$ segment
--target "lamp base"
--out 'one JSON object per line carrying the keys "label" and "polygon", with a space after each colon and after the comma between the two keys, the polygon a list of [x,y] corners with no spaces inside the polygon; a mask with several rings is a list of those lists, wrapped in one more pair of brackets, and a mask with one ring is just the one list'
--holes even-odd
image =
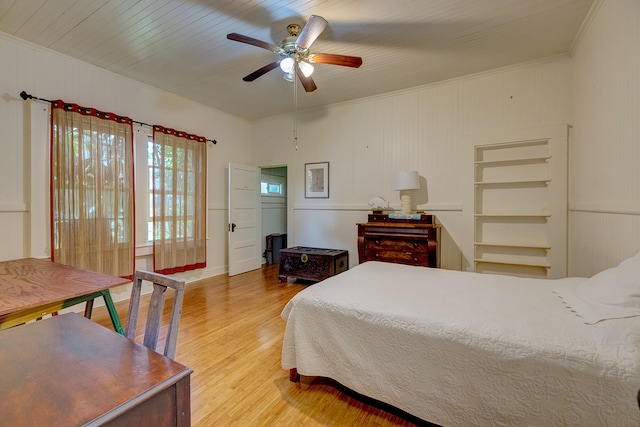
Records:
{"label": "lamp base", "polygon": [[400,194],[401,204],[401,213],[406,214],[410,214],[412,213],[411,204],[411,196],[410,191],[406,190],[401,190]]}

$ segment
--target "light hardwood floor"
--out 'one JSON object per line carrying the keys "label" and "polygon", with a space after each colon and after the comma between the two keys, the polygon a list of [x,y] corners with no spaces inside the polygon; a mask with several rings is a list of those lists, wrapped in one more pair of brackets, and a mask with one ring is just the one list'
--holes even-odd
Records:
{"label": "light hardwood floor", "polygon": [[[258,270],[231,277],[225,274],[187,285],[180,327],[176,360],[194,370],[191,379],[191,395],[192,425],[198,426],[406,426],[424,424],[396,410],[363,399],[327,380],[318,381],[309,385],[289,382],[288,372],[281,368],[281,347],[285,321],[279,315],[287,301],[307,285],[293,283],[277,283],[278,265],[266,265]],[[93,320],[107,326],[111,325],[105,308],[94,308]],[[141,305],[138,333],[142,333],[148,299],[148,294]],[[122,321],[126,323],[128,300],[115,304]],[[167,319],[170,305],[169,299],[165,305]]]}

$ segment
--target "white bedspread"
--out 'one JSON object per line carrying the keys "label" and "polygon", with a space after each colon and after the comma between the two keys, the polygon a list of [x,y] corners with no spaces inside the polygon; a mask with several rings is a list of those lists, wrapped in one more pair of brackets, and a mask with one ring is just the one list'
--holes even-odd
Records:
{"label": "white bedspread", "polygon": [[640,383],[640,318],[608,320],[595,325],[586,325],[566,308],[552,290],[556,285],[574,286],[584,280],[580,278],[553,280],[529,279],[373,262],[367,262],[348,271],[311,286],[297,294],[285,307],[281,315],[287,322],[282,351],[283,369],[297,368],[301,375],[330,377],[355,391],[395,406],[422,419],[445,426],[640,426],[640,411],[635,400]]}

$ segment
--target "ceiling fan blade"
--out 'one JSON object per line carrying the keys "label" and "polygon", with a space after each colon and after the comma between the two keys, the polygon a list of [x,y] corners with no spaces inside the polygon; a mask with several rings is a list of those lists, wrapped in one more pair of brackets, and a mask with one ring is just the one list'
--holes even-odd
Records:
{"label": "ceiling fan blade", "polygon": [[328,23],[325,19],[319,16],[315,15],[311,15],[308,21],[298,36],[295,45],[299,48],[304,49],[308,49],[311,45],[324,30],[327,27]]}
{"label": "ceiling fan blade", "polygon": [[269,50],[273,52],[279,53],[282,49],[280,47],[274,44],[266,42],[253,38],[236,33],[227,34],[227,38],[231,40],[240,42],[252,45]]}
{"label": "ceiling fan blade", "polygon": [[343,55],[320,53],[316,53],[314,54],[310,54],[308,57],[309,62],[314,63],[318,63],[336,65],[358,68],[362,65],[362,58],[360,57]]}
{"label": "ceiling fan blade", "polygon": [[244,81],[250,82],[255,80],[270,71],[278,67],[279,63],[278,62],[274,62],[269,64],[268,64],[248,75],[243,78]]}
{"label": "ceiling fan blade", "polygon": [[311,92],[316,91],[317,87],[315,83],[311,77],[305,77],[299,67],[296,67],[296,72],[297,76],[304,88],[306,92]]}

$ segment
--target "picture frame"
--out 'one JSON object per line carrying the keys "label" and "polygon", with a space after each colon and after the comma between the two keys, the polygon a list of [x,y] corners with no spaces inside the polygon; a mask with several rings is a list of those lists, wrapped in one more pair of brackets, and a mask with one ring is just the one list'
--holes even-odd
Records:
{"label": "picture frame", "polygon": [[305,163],[305,198],[329,198],[329,162],[319,162],[315,163]]}

